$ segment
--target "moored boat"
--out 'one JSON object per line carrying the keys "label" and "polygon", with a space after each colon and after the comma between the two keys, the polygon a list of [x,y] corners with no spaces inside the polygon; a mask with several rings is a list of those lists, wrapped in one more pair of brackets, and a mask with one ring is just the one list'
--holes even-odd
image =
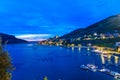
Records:
{"label": "moored boat", "polygon": [[85,70],[89,70],[95,72],[96,72],[98,67],[92,64],[88,64],[85,66],[86,65],[82,65],[79,67]]}
{"label": "moored boat", "polygon": [[86,67],[88,66],[82,65],[79,67],[85,70],[88,70],[90,68]]}
{"label": "moored boat", "polygon": [[98,67],[92,64],[87,64],[87,68],[88,67],[90,71],[96,72]]}
{"label": "moored boat", "polygon": [[107,69],[100,69],[99,71],[112,76],[118,80],[120,80],[120,73]]}

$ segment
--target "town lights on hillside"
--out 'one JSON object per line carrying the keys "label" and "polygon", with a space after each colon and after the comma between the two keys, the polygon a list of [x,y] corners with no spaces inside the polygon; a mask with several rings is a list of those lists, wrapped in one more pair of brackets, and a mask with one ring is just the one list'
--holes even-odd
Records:
{"label": "town lights on hillside", "polygon": [[81,38],[80,37],[75,40],[80,41]]}
{"label": "town lights on hillside", "polygon": [[74,47],[75,45],[76,44],[71,44],[71,47]]}
{"label": "town lights on hillside", "polygon": [[67,47],[70,47],[70,44],[67,44]]}
{"label": "town lights on hillside", "polygon": [[95,36],[97,36],[97,33],[92,34]]}
{"label": "town lights on hillside", "polygon": [[78,43],[78,47],[81,47],[83,45],[79,44]]}
{"label": "town lights on hillside", "polygon": [[106,39],[106,36],[104,34],[100,34],[101,39]]}
{"label": "town lights on hillside", "polygon": [[57,39],[60,37],[58,35],[54,37]]}
{"label": "town lights on hillside", "polygon": [[90,43],[86,45],[90,46],[88,47],[91,47],[93,45]]}

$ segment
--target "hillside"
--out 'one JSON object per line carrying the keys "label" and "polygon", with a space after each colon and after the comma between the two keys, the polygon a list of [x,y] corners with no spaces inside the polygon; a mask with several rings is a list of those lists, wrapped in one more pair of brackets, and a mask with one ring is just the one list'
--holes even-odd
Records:
{"label": "hillside", "polygon": [[72,38],[83,37],[83,35],[87,35],[95,33],[93,32],[100,33],[112,33],[116,32],[120,33],[120,15],[115,15],[110,17],[109,17],[101,21],[89,26],[86,28],[81,29],[81,28],[71,32],[71,33],[66,34],[61,37],[62,38]]}
{"label": "hillside", "polygon": [[8,41],[8,44],[15,43],[26,43],[27,41],[20,39],[14,37],[16,36],[6,34],[0,33],[0,37],[2,38],[2,43],[6,43],[4,42]]}

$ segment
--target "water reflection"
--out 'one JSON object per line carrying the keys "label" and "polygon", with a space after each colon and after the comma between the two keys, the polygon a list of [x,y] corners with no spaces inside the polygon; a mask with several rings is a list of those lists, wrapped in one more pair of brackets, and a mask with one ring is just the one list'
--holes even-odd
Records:
{"label": "water reflection", "polygon": [[81,51],[81,47],[78,48],[79,54]]}
{"label": "water reflection", "polygon": [[[25,63],[23,64],[25,65],[21,64],[22,66],[21,68],[17,67],[17,71],[14,72],[13,75],[18,76],[13,79],[14,80],[33,80],[33,77],[37,78],[35,79],[38,80],[58,80],[74,80],[73,78],[80,80],[94,80],[94,78],[97,78],[97,80],[105,80],[105,77],[107,80],[113,80],[113,78],[111,79],[111,77],[107,76],[103,74],[103,75],[100,74],[101,77],[99,77],[99,74],[94,73],[92,74],[89,70],[87,73],[83,70],[80,70],[80,65],[87,64],[94,64],[99,67],[101,68],[103,66],[106,68],[109,68],[105,66],[107,65],[102,65],[101,64],[102,61],[102,64],[107,64],[108,61],[111,62],[115,60],[115,63],[118,64],[119,62],[119,58],[117,58],[111,55],[107,55],[107,57],[103,55],[97,55],[93,52],[91,51],[91,47],[90,49],[78,47],[78,48],[71,47],[66,49],[66,48],[61,47],[57,47],[51,46],[54,48],[52,48],[49,46],[41,46],[35,51],[37,52],[33,52],[33,49],[29,48],[30,47],[20,48],[18,51],[18,47],[17,49],[16,45],[14,50],[13,49],[9,48],[14,51],[12,51],[11,50],[12,56],[15,58],[14,61],[15,62]],[[24,70],[24,77],[21,77],[21,79],[19,79],[20,77],[19,73],[22,74]],[[15,50],[17,50],[17,52],[21,51],[21,53],[16,54],[16,52]],[[35,54],[30,54],[30,52],[37,53]],[[35,77],[39,74],[41,75],[38,77],[39,76]],[[76,52],[74,53],[74,55],[72,51]],[[18,64],[14,66],[19,66]],[[118,70],[115,71],[119,71],[119,68]],[[111,68],[114,69],[114,67]],[[79,54],[77,53],[80,52]],[[25,71],[28,70],[30,71]],[[88,56],[89,55],[91,56]],[[89,77],[86,77],[87,76]],[[26,79],[27,78],[29,79]]]}
{"label": "water reflection", "polygon": [[67,52],[70,52],[69,48],[68,50],[67,48]]}
{"label": "water reflection", "polygon": [[111,55],[107,55],[108,61],[108,63],[111,63]]}
{"label": "water reflection", "polygon": [[[104,54],[100,55],[102,64],[106,64],[106,61],[108,65],[112,65],[117,66],[115,65],[120,65],[119,62],[119,57],[118,56],[110,55],[102,55]],[[113,62],[112,63],[112,61],[113,61]]]}
{"label": "water reflection", "polygon": [[62,50],[62,47],[60,47],[60,50]]}
{"label": "water reflection", "polygon": [[103,56],[103,54],[99,56],[101,56],[102,65],[103,64],[105,64],[105,60]]}
{"label": "water reflection", "polygon": [[115,65],[116,64],[118,64],[119,58],[118,56],[114,56]]}
{"label": "water reflection", "polygon": [[74,47],[72,47],[72,51],[74,52]]}
{"label": "water reflection", "polygon": [[87,50],[89,51],[90,49],[88,46]]}

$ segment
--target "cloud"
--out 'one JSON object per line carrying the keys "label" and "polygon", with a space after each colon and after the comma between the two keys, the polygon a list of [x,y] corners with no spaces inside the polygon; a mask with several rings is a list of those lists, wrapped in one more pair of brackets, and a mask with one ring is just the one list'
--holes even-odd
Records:
{"label": "cloud", "polygon": [[17,35],[18,34],[44,34],[61,35],[65,34],[73,30],[81,27],[85,27],[112,15],[118,14],[120,11],[120,0],[1,0],[0,3],[0,25],[1,27],[0,32]]}
{"label": "cloud", "polygon": [[50,34],[24,34],[22,35],[16,35],[16,38],[25,39],[23,40],[32,41],[39,41],[44,40],[50,37],[52,35]]}

